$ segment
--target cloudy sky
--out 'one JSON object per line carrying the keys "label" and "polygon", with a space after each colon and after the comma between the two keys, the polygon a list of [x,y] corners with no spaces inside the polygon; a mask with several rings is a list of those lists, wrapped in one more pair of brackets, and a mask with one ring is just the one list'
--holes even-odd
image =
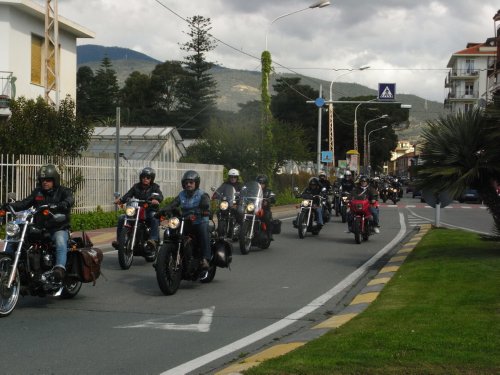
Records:
{"label": "cloudy sky", "polygon": [[[427,99],[442,101],[445,95],[444,83],[447,63],[452,53],[464,49],[468,42],[483,42],[494,34],[493,17],[500,7],[497,0],[335,0],[327,7],[315,9],[307,8],[317,0],[86,0],[59,0],[58,4],[59,14],[87,28],[96,34],[95,39],[80,39],[78,44],[93,44],[131,48],[162,61],[184,58],[178,44],[188,41],[186,17],[200,15],[211,19],[212,35],[219,40],[217,48],[208,55],[208,60],[229,68],[260,71],[260,55],[267,45],[273,59],[277,73],[292,71],[328,81],[356,82],[377,90],[378,83],[396,83],[396,93],[415,94]],[[348,71],[362,66],[371,66],[365,71]],[[317,81],[308,80],[303,82],[318,87]],[[328,99],[329,86],[325,90]]]}

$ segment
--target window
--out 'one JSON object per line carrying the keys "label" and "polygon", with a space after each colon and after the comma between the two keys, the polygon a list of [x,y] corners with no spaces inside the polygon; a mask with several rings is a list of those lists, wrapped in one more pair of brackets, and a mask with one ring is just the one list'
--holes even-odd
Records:
{"label": "window", "polygon": [[32,35],[31,42],[31,83],[41,85],[42,83],[42,63],[43,49],[42,51],[43,43],[43,38],[36,35]]}
{"label": "window", "polygon": [[472,74],[474,71],[474,60],[472,59],[467,59],[465,60],[466,68],[466,73],[468,74]]}
{"label": "window", "polygon": [[474,90],[474,83],[472,82],[466,82],[465,85],[465,95],[471,95],[472,97]]}
{"label": "window", "polygon": [[[44,73],[43,69],[44,67],[45,51],[45,47],[44,38],[37,35],[32,34],[31,43],[31,83],[39,85],[44,85]],[[49,64],[50,71],[55,73],[55,56],[53,47],[51,46],[49,53],[50,57]],[[54,84],[55,80],[54,74],[49,73],[49,87]]]}

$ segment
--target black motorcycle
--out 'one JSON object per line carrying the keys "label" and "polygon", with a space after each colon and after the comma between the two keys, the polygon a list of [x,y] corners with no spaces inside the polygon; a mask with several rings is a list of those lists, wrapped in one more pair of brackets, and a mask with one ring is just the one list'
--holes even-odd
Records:
{"label": "black motorcycle", "polygon": [[243,187],[240,193],[239,213],[243,218],[241,229],[239,235],[239,245],[241,254],[245,255],[249,253],[252,245],[256,246],[262,249],[267,249],[270,245],[271,241],[267,231],[268,231],[267,225],[264,221],[264,217],[265,213],[263,207],[264,200],[263,196],[263,192],[259,183],[255,181],[251,181]]}
{"label": "black motorcycle", "polygon": [[346,223],[347,221],[347,215],[349,204],[351,199],[351,195],[350,192],[344,191],[342,189],[340,197],[340,211],[342,223]]}
{"label": "black motorcycle", "polygon": [[[156,272],[156,276],[159,287],[163,294],[168,295],[172,295],[176,293],[180,285],[181,280],[199,281],[202,283],[209,283],[214,279],[217,267],[228,268],[232,260],[232,247],[230,243],[221,238],[215,238],[213,235],[210,240],[211,255],[208,271],[202,268],[201,263],[203,258],[201,250],[195,235],[194,237],[192,227],[195,216],[189,212],[181,214],[177,209],[167,217],[162,217],[160,226],[164,231],[163,242],[158,252],[157,260],[154,265]],[[211,223],[210,229],[211,235],[215,230],[215,224]]]}
{"label": "black motorcycle", "polygon": [[240,226],[238,222],[237,201],[238,196],[234,187],[231,184],[223,183],[216,191],[213,187],[214,192],[212,199],[217,202],[217,206],[215,210],[217,221],[216,233],[219,238],[230,238],[233,242],[238,240],[239,236]]}
{"label": "black motorcycle", "polygon": [[[78,241],[70,239],[68,246],[68,252],[65,276],[62,280],[57,279],[52,272],[56,262],[56,251],[49,232],[44,226],[36,224],[42,222],[46,224],[63,222],[67,216],[63,214],[55,214],[50,211],[50,206],[46,205],[17,212],[8,204],[7,211],[2,211],[2,216],[8,214],[6,229],[7,238],[4,245],[3,252],[0,252],[0,317],[6,317],[14,310],[17,304],[19,295],[46,296],[60,297],[64,299],[74,298],[79,292],[83,282],[89,282],[84,277],[79,249],[87,244],[80,237]],[[99,251],[100,262],[102,258],[102,252],[97,249],[91,249],[95,254],[97,260],[97,251]],[[6,252],[9,243],[14,253]]]}
{"label": "black motorcycle", "polygon": [[118,237],[123,239],[123,243],[120,243],[118,249],[118,258],[121,269],[129,269],[132,264],[134,256],[143,256],[147,262],[152,262],[156,259],[157,253],[156,245],[153,241],[149,241],[150,237],[150,229],[146,222],[146,210],[151,204],[151,200],[155,198],[156,193],[148,200],[141,200],[133,197],[126,202],[125,207],[125,220],[122,232],[122,236]]}
{"label": "black motorcycle", "polygon": [[[321,229],[317,223],[316,210],[317,206],[314,202],[322,199],[322,195],[311,195],[303,198],[300,204],[300,209],[294,222],[294,226],[298,229],[298,234],[300,239],[304,238],[306,233],[309,232],[314,235],[318,235]],[[299,189],[295,188],[296,194]]]}

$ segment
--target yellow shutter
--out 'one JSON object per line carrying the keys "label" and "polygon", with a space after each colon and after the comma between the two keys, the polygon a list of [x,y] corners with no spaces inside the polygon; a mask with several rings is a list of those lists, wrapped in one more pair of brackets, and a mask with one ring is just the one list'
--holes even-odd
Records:
{"label": "yellow shutter", "polygon": [[31,83],[41,85],[42,83],[42,51],[43,39],[35,35],[32,35],[31,42]]}

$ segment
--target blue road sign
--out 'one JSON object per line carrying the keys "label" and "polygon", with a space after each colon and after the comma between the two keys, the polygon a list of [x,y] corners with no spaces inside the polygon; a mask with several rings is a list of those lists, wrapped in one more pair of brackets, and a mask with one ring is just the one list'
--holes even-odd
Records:
{"label": "blue road sign", "polygon": [[320,98],[315,99],[315,105],[318,107],[323,107],[325,103],[325,100],[323,98],[319,97]]}
{"label": "blue road sign", "polygon": [[321,162],[326,163],[332,163],[333,161],[333,152],[331,151],[322,151],[321,154]]}
{"label": "blue road sign", "polygon": [[391,101],[395,100],[396,88],[396,84],[394,83],[379,83],[378,86],[378,100],[383,101]]}

